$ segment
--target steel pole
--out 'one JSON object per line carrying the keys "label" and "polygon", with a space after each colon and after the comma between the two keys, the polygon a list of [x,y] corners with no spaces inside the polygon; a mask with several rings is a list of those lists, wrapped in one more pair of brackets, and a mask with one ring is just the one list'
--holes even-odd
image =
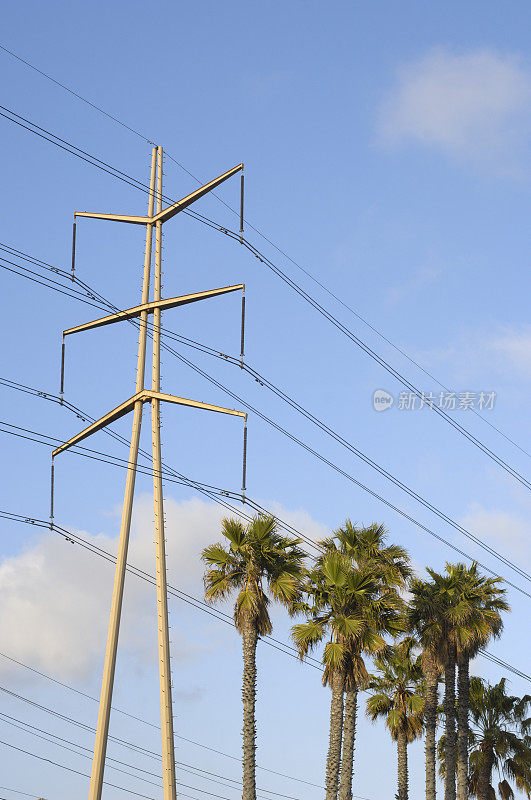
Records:
{"label": "steel pole", "polygon": [[[158,398],[152,398],[152,430],[156,565],[159,679],[160,690],[163,778],[163,800],[176,800],[176,786],[173,717],[167,590],[167,578],[163,497],[160,425],[160,402]],[[160,393],[160,370],[161,308],[155,308],[153,314],[153,353],[152,390]],[[162,246],[162,220],[156,223],[154,282],[154,302],[161,300]],[[157,214],[162,211],[162,174],[163,152],[159,146],[157,160]]]}
{"label": "steel pole", "polygon": [[[140,435],[143,403],[140,399],[134,406],[132,430],[118,550],[105,658],[89,793],[89,800],[101,800],[110,715],[123,596],[137,463]],[[141,314],[137,364],[136,393],[141,392],[144,387],[148,311]],[[146,226],[146,237],[142,292],[142,304],[149,302],[150,273],[152,245],[152,223]],[[153,216],[157,158],[157,148],[153,148],[151,166],[150,189],[148,205],[148,216]]]}

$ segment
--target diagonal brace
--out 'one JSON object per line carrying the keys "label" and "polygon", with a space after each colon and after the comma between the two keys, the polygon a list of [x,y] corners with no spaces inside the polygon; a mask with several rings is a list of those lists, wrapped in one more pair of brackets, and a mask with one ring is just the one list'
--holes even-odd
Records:
{"label": "diagonal brace", "polygon": [[65,451],[125,415],[132,410],[137,402],[149,402],[154,399],[200,409],[242,417],[247,422],[247,413],[180,397],[144,389],[130,398],[107,414],[61,445],[53,451],[52,458]]}
{"label": "diagonal brace", "polygon": [[243,169],[243,163],[241,163],[211,181],[160,212],[153,216],[143,216],[116,214],[85,212],[75,212],[74,217],[83,217],[122,222],[144,225],[167,221],[177,214],[185,209],[239,171]]}
{"label": "diagonal brace", "polygon": [[200,409],[242,417],[247,421],[247,413],[233,409],[230,409],[202,402],[179,397],[150,390],[145,390],[143,394],[145,395],[145,400],[158,399],[158,400]]}
{"label": "diagonal brace", "polygon": [[139,392],[118,406],[110,412],[61,445],[52,452],[52,460],[57,455],[82,441],[89,436],[124,416],[133,409],[136,402],[143,401],[143,392]]}
{"label": "diagonal brace", "polygon": [[165,310],[188,304],[238,290],[244,290],[245,284],[236,285],[200,292],[143,304],[92,321],[63,331],[63,336],[82,331],[104,326],[118,321],[127,320],[140,316],[143,311],[151,313],[156,309]]}
{"label": "diagonal brace", "polygon": [[243,162],[230,170],[211,181],[162,211],[154,217],[154,222],[165,222],[177,214],[214,189],[226,180],[234,175],[239,171],[243,171]]}

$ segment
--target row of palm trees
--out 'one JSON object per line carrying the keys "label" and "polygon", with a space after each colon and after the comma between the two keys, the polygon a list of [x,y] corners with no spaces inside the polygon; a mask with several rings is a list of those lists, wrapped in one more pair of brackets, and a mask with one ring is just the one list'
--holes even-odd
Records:
{"label": "row of palm trees", "polygon": [[[468,797],[492,800],[498,797],[502,800],[512,800],[515,796],[511,783],[527,797],[531,797],[531,719],[528,715],[531,707],[531,696],[518,697],[507,694],[505,678],[494,686],[476,676],[470,679],[469,710],[472,726],[469,732],[468,749]],[[367,713],[373,720],[383,716],[391,735],[398,745],[398,763],[399,789],[397,797],[407,797],[407,745],[423,733],[426,686],[421,655],[416,653],[414,638],[407,637],[391,649],[385,658],[378,658],[374,661],[379,673],[371,680],[370,685],[374,692],[367,701]],[[446,773],[446,737],[442,734],[437,745],[440,775],[444,780]],[[494,771],[499,777],[497,796],[493,778]]]}
{"label": "row of palm trees", "polygon": [[[292,638],[302,660],[318,646],[322,652],[323,684],[331,689],[330,720],[325,780],[326,800],[352,800],[358,692],[369,689],[367,713],[373,720],[383,715],[398,751],[398,800],[408,800],[407,744],[425,732],[426,800],[436,800],[438,684],[444,678],[444,736],[439,747],[444,778],[444,800],[464,800],[472,795],[481,800],[491,800],[491,772],[496,761],[476,754],[469,764],[469,751],[476,735],[468,726],[472,699],[480,696],[478,685],[469,679],[469,662],[502,628],[502,613],[509,610],[499,578],[485,578],[475,565],[447,564],[442,575],[428,568],[428,580],[414,578],[407,551],[390,541],[382,524],[356,528],[349,520],[320,544],[320,554],[309,566],[300,540],[282,535],[273,516],[256,516],[247,526],[232,518],[223,519],[221,532],[225,540],[203,550],[205,598],[214,603],[236,594],[234,620],[243,642],[243,800],[256,800],[255,763],[256,739],[256,650],[259,637],[272,632],[269,605],[272,600],[285,605],[290,615],[305,618],[292,627]],[[525,757],[526,733],[520,730],[523,744],[518,770],[511,767],[531,792],[531,747]],[[377,673],[370,675],[367,658],[374,664]],[[482,683],[487,698],[490,688]]]}

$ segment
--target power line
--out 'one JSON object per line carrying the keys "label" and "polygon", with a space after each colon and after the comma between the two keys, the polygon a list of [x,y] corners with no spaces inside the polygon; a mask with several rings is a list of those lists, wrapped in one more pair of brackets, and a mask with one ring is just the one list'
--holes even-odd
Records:
{"label": "power line", "polygon": [[16,59],[58,86],[110,119],[136,135],[149,144],[151,145],[155,144],[142,134],[133,128],[123,122],[118,118],[112,115],[99,106],[93,103],[61,82],[55,79],[50,75],[41,70],[0,43],[0,49],[7,53]]}
{"label": "power line", "polygon": [[[61,768],[78,775],[91,778],[89,774],[84,773],[48,758],[39,755],[23,748],[18,747],[8,742],[0,740],[0,744],[1,744],[14,750],[36,758],[39,760]],[[125,791],[148,800],[156,800],[152,797],[132,790],[119,785],[104,781],[105,785]]]}
{"label": "power line", "polygon": [[[98,698],[93,696],[55,678],[4,653],[0,652],[0,656],[36,674],[45,679],[85,698],[98,703]],[[181,735],[175,734],[176,738],[232,760],[240,762],[241,758],[229,754]],[[317,788],[322,788],[320,785],[257,764],[257,768],[261,770],[296,782],[316,787]],[[147,726],[158,730],[159,726],[143,718],[126,711],[115,706],[111,706],[114,711]]]}
{"label": "power line", "polygon": [[[58,712],[19,694],[0,686],[0,690],[14,698],[25,702],[41,711],[46,712],[60,719],[83,729],[84,730],[93,732],[95,730],[92,727],[74,718],[63,715]],[[8,722],[18,728],[17,722],[26,727],[32,729],[28,732],[38,735],[35,731],[45,734],[52,737],[60,742],[71,744],[86,751],[90,749],[70,740],[60,737],[50,732],[1,712],[0,715]],[[204,775],[197,775],[196,772],[191,772],[198,777],[202,777],[215,783],[219,783],[215,778],[221,778],[224,780],[239,784],[241,782],[223,775],[188,764],[185,762],[176,762],[179,767],[185,771],[196,770],[197,772],[204,773]],[[143,755],[158,759],[158,753],[135,743],[115,736],[110,736],[111,740],[126,747],[131,748]],[[154,773],[143,769],[135,765],[132,765],[112,757],[109,757],[109,760],[121,765],[126,766],[156,777],[161,777]],[[296,800],[298,799],[286,794],[269,790],[259,787],[259,790],[282,798],[288,798],[288,800]],[[50,680],[60,683],[66,687],[76,692],[78,691],[67,685],[48,677]],[[321,788],[318,784],[310,784],[310,785]],[[81,692],[82,695],[90,697],[91,696]],[[301,781],[305,783],[310,783],[307,781]],[[367,800],[365,797],[360,800]],[[43,673],[37,671],[39,675]],[[530,676],[525,676],[530,680]],[[198,787],[188,787],[196,789]],[[53,742],[55,745],[59,742]],[[360,797],[355,794],[354,797]],[[292,778],[292,776],[283,776],[288,777]],[[48,738],[44,740],[50,741]],[[20,729],[25,731],[25,728]],[[90,698],[95,700],[97,698]],[[158,726],[153,725],[154,728]],[[17,661],[16,663],[22,663]],[[58,746],[64,746],[60,744]]]}
{"label": "power line", "polygon": [[527,681],[531,682],[531,676],[522,671],[498,657],[493,654],[488,652],[482,649],[479,654],[485,659],[511,672],[517,676]]}
{"label": "power line", "polygon": [[[26,697],[10,690],[0,685],[0,690],[13,699],[21,701],[64,722],[71,724],[84,730],[84,731],[93,733],[95,729],[91,726],[72,717],[65,715]],[[61,741],[59,742],[51,742],[58,745],[64,747],[60,742],[72,745],[86,751],[90,751],[90,749],[71,740],[63,737],[58,736],[49,731],[42,729],[1,712],[0,716],[7,718],[5,721],[11,721],[11,724],[19,723],[33,729],[39,733],[33,733],[31,730],[26,732],[32,733],[40,738],[39,734],[45,734]],[[177,761],[175,765],[181,768],[187,768],[182,771],[197,770],[205,775],[194,775],[216,783],[220,783],[215,778],[221,778],[241,785],[241,781],[207,770],[201,768],[184,762]],[[108,736],[112,741],[128,748],[133,749],[141,755],[158,759],[160,755],[156,752],[130,741],[114,736]],[[289,778],[295,781],[321,789],[320,785],[272,770],[267,769],[263,767],[258,767],[264,770],[281,777]],[[160,776],[147,770],[120,760],[109,756],[109,760],[119,764],[151,775],[155,778]],[[267,789],[263,787],[257,787],[261,792],[290,800],[299,800],[298,798],[279,792]],[[357,795],[353,795],[361,800],[368,800],[368,798],[364,798]],[[141,780],[146,780],[141,777],[125,773]],[[231,756],[227,756],[237,761],[241,760]],[[217,751],[212,751],[222,755],[228,755]],[[112,766],[112,768],[124,772],[119,768]],[[198,789],[199,788],[190,786],[186,788]],[[206,749],[213,750],[211,747]],[[185,737],[176,737],[182,739]],[[158,726],[153,725],[154,728]],[[67,750],[71,748],[66,747]]]}
{"label": "power line", "polygon": [[[226,361],[244,370],[256,381],[270,390],[278,397],[365,463],[456,530],[526,579],[531,580],[530,576],[516,564],[508,559],[478,537],[473,534],[452,518],[376,462],[329,426],[310,412],[286,393],[247,363],[232,356],[220,353],[197,342],[192,343],[199,349],[204,348],[204,352]],[[232,393],[223,384],[215,384],[239,402],[245,405],[269,424],[276,425],[273,421],[264,415],[242,398]],[[84,284],[92,297],[97,296],[118,314],[120,312],[109,301],[86,284]],[[197,371],[197,367],[169,348],[166,349]],[[180,335],[163,328],[162,336],[173,336],[181,341]],[[210,381],[212,377],[201,371],[200,373]],[[190,340],[181,343],[189,345]],[[286,434],[283,428],[282,433]]]}
{"label": "power line", "polygon": [[[504,563],[507,563],[507,565],[511,566],[511,568],[516,569],[517,572],[519,572],[519,574],[523,574],[522,571],[515,567],[515,565],[509,563],[510,562],[505,561]],[[503,557],[502,557],[494,551],[495,555],[495,557],[499,558],[503,561]],[[477,541],[476,542],[476,543],[483,547],[485,547],[484,543]],[[251,245],[251,249],[255,251],[255,254],[257,254],[260,252],[255,249],[257,248],[252,248],[252,246]],[[424,499],[425,498],[420,498],[420,502],[425,502]],[[380,469],[378,464],[377,466],[376,464],[376,468]],[[390,479],[395,480],[392,475]],[[269,262],[270,266],[275,266],[270,263],[272,262]],[[269,388],[273,387],[271,383]],[[140,186],[135,187],[138,188],[140,188]],[[523,576],[527,577],[529,576],[525,575]],[[256,411],[254,408],[253,410],[256,412]],[[417,496],[416,499],[419,499]],[[451,521],[450,524],[453,524]],[[54,136],[56,135],[50,134]],[[106,162],[102,162],[100,163],[104,163]],[[389,477],[388,475],[385,476]],[[382,474],[384,474],[383,471]],[[403,488],[402,485],[401,488]],[[434,508],[430,509],[433,510],[433,509]],[[465,535],[467,535],[466,532]],[[44,129],[39,129],[42,130]],[[78,149],[80,148],[75,148]],[[136,182],[139,183],[141,182]],[[228,232],[230,231],[225,231]],[[30,124],[32,124],[31,122]],[[56,136],[55,138],[57,138]],[[62,141],[64,141],[63,139]],[[70,144],[69,146],[71,146]],[[114,169],[113,167],[112,169]],[[123,172],[122,174],[124,174]],[[201,216],[200,214],[199,216]],[[263,255],[262,253],[261,255]],[[260,260],[262,260],[261,258]],[[252,369],[251,367],[250,369]],[[258,374],[257,372],[256,374]],[[399,485],[398,483],[397,485]],[[486,547],[488,547],[487,545]]]}
{"label": "power line", "polygon": [[[392,483],[474,543],[526,579],[531,581],[531,576],[514,563],[462,526],[433,504],[401,481],[339,434],[333,429],[306,409],[248,364],[228,355],[217,353],[208,347],[209,355],[214,355],[242,368],[258,382],[270,390],[294,409]],[[394,506],[353,477],[322,456],[312,448],[283,428],[257,409],[172,348],[164,343],[162,347],[237,401],[243,404],[255,414],[299,445],[363,489],[395,510]],[[163,336],[172,335],[179,339],[179,335],[163,330]],[[100,299],[110,307],[113,305],[99,294]],[[446,542],[424,526],[420,526],[442,541]],[[91,289],[91,297],[95,297],[98,293]],[[462,551],[458,550],[461,555],[471,558]],[[193,342],[199,347],[205,347],[199,343]],[[410,516],[406,517],[418,524]],[[398,513],[404,515],[399,509]]]}
{"label": "power line", "polygon": [[[175,597],[234,628],[234,621],[232,616],[169,584],[168,591],[171,596]],[[115,563],[115,556],[105,549],[86,540],[78,534],[71,531],[54,523],[51,529],[68,541],[79,545],[90,552],[103,558],[110,563]],[[0,509],[0,517],[8,520],[43,528],[50,529],[49,521],[16,514]],[[297,651],[294,646],[277,639],[269,634],[260,638],[268,645],[300,661]],[[129,563],[126,568],[131,574],[155,586],[155,577],[146,571]],[[318,660],[308,655],[303,662],[309,666],[322,670],[322,666]]]}
{"label": "power line", "polygon": [[[149,142],[149,140],[144,137],[135,130],[132,128],[124,124],[122,121],[115,117],[109,114],[99,107],[92,103],[91,103],[81,96],[71,90],[63,84],[62,84],[54,79],[50,76],[45,73],[44,73],[39,70],[35,70],[38,72],[42,75],[55,83],[64,89],[90,105],[101,113],[104,114],[112,120],[117,123],[128,129],[130,131],[134,133]],[[297,266],[305,272],[306,274],[326,291],[339,302],[340,302],[353,313],[355,313],[344,303],[329,290],[328,291],[327,287],[322,284],[318,281],[308,272],[301,267],[286,254],[278,248],[275,244],[265,237],[263,238],[266,238],[269,243],[282,253],[288,258]],[[22,59],[15,54],[5,48],[1,45],[0,46],[1,48],[15,57],[33,69],[37,69],[34,67],[28,62],[24,61],[24,59]],[[418,367],[423,370],[426,374],[430,375],[430,373],[425,370],[419,365],[407,356],[408,355],[404,353],[398,348],[394,348],[396,349],[404,355],[413,363]],[[505,462],[498,461],[499,465],[503,464],[506,469],[508,466]],[[527,488],[531,488],[531,486],[528,482],[523,479],[526,482],[523,484],[527,486]],[[262,233],[255,228],[252,228],[256,231],[262,236],[264,235]],[[522,572],[520,573],[525,577],[529,578],[526,573]],[[477,443],[477,439],[476,441],[474,436],[470,441],[474,441],[474,443]],[[494,550],[493,552],[495,556],[496,554],[496,557],[500,558],[499,554],[497,554]],[[512,472],[513,476],[513,477],[517,477],[517,473]],[[513,564],[512,566],[509,561],[507,564],[513,568],[515,568]],[[491,427],[495,428],[498,432],[502,433],[498,429],[491,425]],[[520,449],[528,455],[530,454],[528,453],[521,448]],[[182,167],[176,160],[172,158],[172,159]],[[516,479],[521,480],[522,475]],[[388,342],[394,347],[395,347],[392,342]],[[383,336],[377,331],[375,332],[379,334],[377,335]],[[479,542],[480,546],[483,546],[482,543]],[[508,437],[504,437],[506,438],[510,441],[513,441],[509,439],[508,438]],[[483,420],[489,424],[487,420]],[[490,451],[491,453],[491,458],[492,456],[492,451]],[[360,317],[360,319],[364,319],[362,318]],[[443,386],[443,384],[439,385]],[[513,442],[513,444],[517,444],[515,443]],[[519,445],[515,446],[519,447]],[[194,788],[196,787],[192,787],[190,788]],[[187,173],[190,174],[191,176],[191,173]],[[502,435],[504,435],[503,432]],[[485,449],[484,452],[486,452]],[[377,329],[372,329],[375,330]],[[442,387],[445,388],[447,387]],[[443,415],[446,416],[448,415]],[[513,468],[508,468],[511,469]],[[493,660],[495,659],[490,659]]]}
{"label": "power line", "polygon": [[[204,215],[186,209],[184,213],[220,232],[242,245],[262,263],[267,267],[338,330],[409,390],[416,397],[421,401],[424,393],[368,345],[276,265],[263,253],[240,234],[216,223]],[[133,177],[114,167],[39,126],[4,106],[0,106],[7,114],[0,112],[0,116],[14,123],[114,177],[145,193],[149,191],[149,187]],[[499,456],[480,440],[441,408],[431,402],[427,406],[515,479],[531,491],[531,482]],[[165,195],[160,195],[170,202],[176,202]]]}
{"label": "power line", "polygon": [[[5,655],[6,654],[1,654],[1,655],[18,664],[25,667],[38,674],[62,686],[91,699],[97,702],[97,699],[85,693],[75,689],[67,684],[66,684],[51,677],[40,671],[30,667],[17,660]],[[500,659],[498,659],[490,654],[482,653],[484,656],[497,663],[510,669],[517,674],[530,680],[531,680],[531,677],[526,675],[520,671],[513,668],[505,662]],[[137,719],[145,724],[151,725],[145,720],[138,718],[133,715],[127,715],[129,716],[133,716],[133,718]],[[44,708],[44,710],[47,710],[46,707],[43,707],[37,704],[40,708]],[[57,712],[50,712],[59,716],[63,716],[57,714]],[[293,780],[298,780],[291,776],[287,776],[283,776],[293,778]],[[75,536],[76,535],[69,532],[68,531],[69,535]],[[110,554],[106,554],[111,558]],[[33,701],[29,701],[27,702],[33,703]],[[96,549],[101,550],[101,547]],[[8,692],[11,694],[16,694],[14,693]],[[26,700],[28,698],[21,698]],[[128,713],[122,711],[121,713]],[[153,725],[154,728],[158,726]],[[186,738],[184,737],[178,737],[181,738]],[[200,744],[195,742],[194,742],[196,744]],[[218,750],[214,752],[219,752]],[[226,753],[222,755],[227,755]],[[29,520],[24,520],[27,521]],[[137,568],[132,568],[135,569]],[[189,741],[191,740],[186,740]],[[130,744],[132,743],[127,743]],[[202,746],[204,745],[199,745]],[[212,748],[207,748],[210,749]],[[274,772],[276,771],[271,771]]]}
{"label": "power line", "polygon": [[[188,487],[203,493],[237,515],[251,521],[252,517],[245,512],[235,508],[224,501],[223,496],[229,497],[234,500],[238,499],[242,502],[242,495],[228,490],[206,488],[210,486],[185,477],[175,477],[172,471],[163,469],[161,474],[165,481]],[[0,424],[5,428],[0,428],[0,432],[50,447],[63,443],[62,439],[45,434],[0,420]],[[75,445],[68,451],[77,455],[124,469],[128,469],[132,465],[128,460],[80,445]],[[279,528],[298,534],[301,539],[318,551],[322,548],[305,534],[297,531],[294,527],[263,507],[251,498],[246,496],[245,502],[250,508],[260,514],[267,514],[275,517]],[[140,466],[136,470],[141,474],[152,475],[152,470],[148,470]],[[160,474],[156,471],[156,475]]]}
{"label": "power line", "polygon": [[[212,607],[197,598],[170,585],[169,590],[170,594],[224,622],[233,626],[233,620],[230,615]],[[67,540],[79,544],[85,549],[113,563],[115,559],[111,553],[63,527],[53,524],[53,530]],[[511,664],[484,650],[480,650],[480,655],[518,676],[531,682],[531,677]],[[19,515],[0,509],[0,517],[14,521],[45,528],[49,528],[49,522]],[[1,656],[30,670],[43,677],[97,702],[97,699],[55,679],[1,652]],[[264,642],[286,654],[299,658],[294,647],[267,634],[267,636],[261,637]],[[147,581],[154,585],[155,578],[148,573],[128,563],[128,570],[137,577]],[[321,670],[322,666],[316,658],[308,656],[301,662]],[[146,724],[151,725],[144,720],[119,709],[115,709],[120,713],[125,714]]]}
{"label": "power line", "polygon": [[[44,739],[59,746],[72,745],[84,751],[81,755],[90,758],[91,748],[87,747],[67,738],[59,736],[50,731],[31,724],[0,711],[0,716],[8,723],[41,739],[40,733],[53,739]],[[175,765],[183,771],[208,781],[233,789],[238,788],[221,782],[218,778],[225,781],[242,786],[242,781],[192,765],[177,760]],[[115,736],[108,736],[112,741],[134,751],[138,754],[158,761],[160,756],[157,752]],[[39,710],[45,711],[86,731],[94,732],[95,728],[87,725],[74,718],[56,714],[52,709],[36,704]],[[107,760],[138,771],[156,778],[162,778],[159,774],[108,755]],[[299,800],[301,799],[284,793],[257,786],[257,791],[289,800]],[[16,694],[15,698],[28,702],[33,706],[33,701]],[[0,686],[0,690],[5,691],[4,687]],[[317,785],[316,788],[323,788]],[[189,787],[195,789],[199,787]]]}
{"label": "power line", "polygon": [[[355,484],[364,489],[373,496],[414,524],[448,546],[467,559],[476,563],[491,574],[498,576],[498,573],[441,536],[414,518],[382,496],[367,487],[352,476],[296,437],[286,431],[287,436],[298,443],[311,453]],[[0,431],[13,436],[49,446],[53,446],[61,442],[60,438],[54,437],[0,420],[0,425],[5,425]],[[127,460],[77,445],[69,451],[77,455],[82,455],[87,458],[127,469],[130,464]],[[163,470],[162,475],[168,481],[195,488],[189,481],[173,477]],[[531,599],[531,594],[508,579],[502,576],[506,584]],[[318,548],[317,544],[303,534],[299,536],[314,547]],[[272,421],[273,426],[279,430],[284,431],[286,430]],[[151,474],[141,468],[137,467],[140,473]],[[255,507],[261,513],[257,503]],[[260,417],[262,412],[256,412]],[[249,408],[254,409],[248,403]]]}
{"label": "power line", "polygon": [[[449,388],[408,354],[405,350],[397,345],[315,276],[287,253],[245,217],[245,224],[249,227],[304,274],[345,309],[427,376],[434,381],[442,388],[449,392]],[[0,43],[0,48],[23,64],[83,102],[106,117],[151,145],[154,143],[143,134],[66,85],[51,76]],[[507,435],[475,409],[471,409],[479,418],[530,458],[530,453]],[[177,159],[166,150],[167,157],[189,176],[200,186],[205,182],[195,175]],[[225,207],[238,217],[241,213],[214,192],[210,193]]]}
{"label": "power line", "polygon": [[[11,792],[18,794],[25,795],[33,798],[33,800],[38,797],[38,793],[31,793],[25,792],[11,788],[0,786],[0,790]],[[41,795],[41,800],[46,800],[46,798],[42,798],[42,796]],[[2,800],[5,800],[5,798],[2,798]]]}

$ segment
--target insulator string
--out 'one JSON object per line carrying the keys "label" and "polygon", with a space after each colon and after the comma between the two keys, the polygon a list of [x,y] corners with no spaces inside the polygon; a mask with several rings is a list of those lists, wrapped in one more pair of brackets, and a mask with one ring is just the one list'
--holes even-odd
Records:
{"label": "insulator string", "polygon": [[74,219],[73,225],[72,244],[72,251],[71,274],[71,278],[74,282],[75,270],[75,264],[76,242],[76,227],[75,216]]}
{"label": "insulator string", "polygon": [[243,243],[244,223],[244,177],[243,170],[242,168],[241,179],[241,185],[240,208],[240,239]]}
{"label": "insulator string", "polygon": [[52,455],[51,464],[51,471],[50,494],[50,530],[53,530],[54,510],[54,460]]}
{"label": "insulator string", "polygon": [[[243,466],[242,475],[242,492],[245,493],[246,487],[246,474],[247,452],[247,420],[245,420],[243,438],[243,461],[242,468]],[[245,500],[245,494],[243,494],[242,497],[243,503]]]}
{"label": "insulator string", "polygon": [[63,333],[63,337],[61,351],[61,366],[60,389],[60,401],[61,405],[63,404],[64,388],[64,381],[65,359],[65,337]]}
{"label": "insulator string", "polygon": [[241,320],[241,342],[240,361],[240,365],[243,370],[243,366],[245,347],[244,348],[245,343],[245,289],[244,287],[242,295]]}

